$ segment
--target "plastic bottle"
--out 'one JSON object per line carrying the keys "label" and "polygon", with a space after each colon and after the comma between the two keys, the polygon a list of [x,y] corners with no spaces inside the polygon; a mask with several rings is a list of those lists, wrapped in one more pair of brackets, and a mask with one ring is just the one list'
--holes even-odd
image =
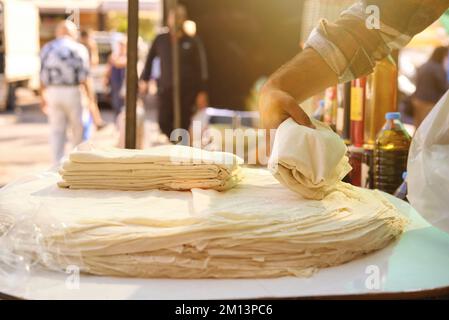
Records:
{"label": "plastic bottle", "polygon": [[313,118],[319,121],[323,121],[324,117],[325,109],[325,102],[324,100],[320,100],[319,102],[319,106],[316,109],[313,115]]}
{"label": "plastic bottle", "polygon": [[400,120],[401,116],[400,113],[395,112],[391,113],[387,113],[385,117],[387,121],[379,134],[378,134],[374,150],[374,186],[375,188],[388,193],[393,194],[402,183],[403,181],[402,176],[404,171],[406,171],[408,154],[411,142],[411,138]]}
{"label": "plastic bottle", "polygon": [[403,182],[399,188],[398,188],[394,194],[394,196],[402,200],[407,201],[407,193],[408,189],[406,180],[407,176],[407,172],[404,172],[402,178],[403,178]]}
{"label": "plastic bottle", "polygon": [[92,133],[92,129],[93,119],[89,111],[87,110],[83,110],[82,116],[83,130],[83,141],[88,141],[91,137]]}

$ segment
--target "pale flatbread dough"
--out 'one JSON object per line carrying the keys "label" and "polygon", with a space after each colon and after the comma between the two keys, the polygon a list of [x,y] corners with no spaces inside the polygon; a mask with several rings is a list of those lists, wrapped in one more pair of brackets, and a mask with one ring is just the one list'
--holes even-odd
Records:
{"label": "pale flatbread dough", "polygon": [[281,124],[276,133],[275,141],[269,163],[269,168],[277,180],[290,189],[298,193],[308,199],[322,199],[334,188],[336,183],[342,180],[352,169],[349,163],[346,155],[347,149],[344,143],[339,136],[323,123],[315,120],[311,120],[317,129],[313,129],[297,124],[291,117]]}
{"label": "pale flatbread dough", "polygon": [[190,190],[194,188],[213,189],[221,191],[230,189],[236,185],[241,178],[241,171],[239,167],[242,160],[232,154],[220,152],[213,152],[181,146],[168,145],[144,150],[134,150],[111,148],[99,148],[87,143],[79,147],[69,155],[69,160],[63,163],[60,173],[63,180],[57,183],[61,188],[80,189],[108,189],[112,190],[137,191],[154,189],[173,190]]}
{"label": "pale flatbread dough", "polygon": [[378,192],[361,189],[340,182],[322,201],[306,200],[287,190],[274,179],[268,170],[244,168],[244,179],[238,186],[225,192],[197,189],[187,192],[153,190],[138,192],[62,189],[57,187],[58,173],[46,173],[0,189],[0,230],[16,225],[8,234],[18,254],[31,253],[44,265],[54,270],[64,270],[67,265],[78,265],[83,272],[99,275],[156,278],[256,278],[290,276],[311,276],[317,269],[344,263],[370,252],[384,247],[401,234],[406,222],[399,212]]}

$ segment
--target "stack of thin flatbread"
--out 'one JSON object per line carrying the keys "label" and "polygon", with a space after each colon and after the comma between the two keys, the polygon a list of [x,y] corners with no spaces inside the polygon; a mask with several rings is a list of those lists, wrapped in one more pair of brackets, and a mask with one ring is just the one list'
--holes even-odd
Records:
{"label": "stack of thin flatbread", "polygon": [[317,269],[341,264],[386,246],[403,232],[406,221],[399,211],[379,192],[360,189],[341,182],[320,201],[303,199],[296,194],[288,191],[275,180],[268,170],[243,168],[245,178],[236,187],[225,192],[218,192],[214,190],[194,189],[189,192],[152,190],[135,192],[125,192],[110,190],[71,190],[58,188],[55,183],[59,178],[56,173],[45,173],[0,189],[0,231],[2,221],[7,221],[5,228],[14,225],[6,235],[15,252],[22,257],[31,255],[48,268],[63,271],[68,266],[78,266],[83,272],[99,275],[154,278],[256,278],[291,276],[311,276]]}
{"label": "stack of thin flatbread", "polygon": [[138,191],[154,189],[171,190],[190,190],[194,188],[211,189],[222,191],[227,190],[235,186],[241,178],[239,164],[243,161],[231,153],[213,152],[182,146],[169,145],[143,150],[134,150],[111,148],[100,148],[86,143],[73,151],[69,156],[69,160],[64,162],[60,171],[62,179],[58,184],[61,188],[80,189],[104,189],[130,191]]}
{"label": "stack of thin flatbread", "polygon": [[269,167],[276,179],[291,190],[296,192],[308,199],[322,199],[337,186],[340,181],[352,170],[346,155],[347,149],[342,139],[327,125],[319,121],[312,119],[312,123],[315,125],[316,129],[312,129],[298,124],[293,119],[289,118],[280,125],[276,133],[276,137],[269,163]]}

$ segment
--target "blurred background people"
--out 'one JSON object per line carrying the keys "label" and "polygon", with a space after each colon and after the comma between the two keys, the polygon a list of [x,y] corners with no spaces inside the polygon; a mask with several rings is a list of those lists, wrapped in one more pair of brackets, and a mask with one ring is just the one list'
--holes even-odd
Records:
{"label": "blurred background people", "polygon": [[412,108],[414,121],[414,125],[418,128],[428,114],[449,88],[447,73],[445,66],[447,65],[448,53],[448,47],[437,47],[433,52],[433,53],[428,61],[418,69],[417,73],[416,90],[412,98]]}
{"label": "blurred background people", "polygon": [[193,37],[186,34],[183,27],[187,17],[187,13],[186,8],[182,5],[178,5],[175,9],[170,11],[168,17],[168,32],[160,34],[156,37],[149,51],[139,85],[141,93],[145,95],[148,91],[148,84],[152,76],[153,60],[158,57],[160,60],[160,76],[157,82],[158,86],[159,109],[158,116],[158,120],[161,131],[169,137],[174,128],[174,110],[173,93],[174,85],[173,80],[172,57],[172,47],[175,40],[179,42],[180,86],[181,128],[187,130],[189,129],[192,116],[195,110],[195,104],[198,109],[205,108],[208,104],[208,96],[206,91],[207,79],[207,65],[205,61],[205,54],[199,38],[197,36]]}
{"label": "blurred background people", "polygon": [[82,109],[82,89],[85,90],[90,100],[94,100],[92,89],[88,84],[87,80],[89,72],[89,55],[87,49],[76,40],[77,36],[77,27],[72,21],[64,20],[57,25],[56,32],[56,39],[46,44],[41,51],[41,70],[40,74],[41,84],[41,96],[42,102],[41,106],[43,110],[48,116],[50,127],[50,140],[53,156],[53,163],[58,164],[64,154],[66,141],[66,132],[69,127],[72,132],[72,144],[76,145],[82,142],[83,136]]}
{"label": "blurred background people", "polygon": [[[103,129],[107,124],[103,121],[95,95],[92,96],[93,100],[88,99],[87,95],[85,95],[83,100],[88,110],[87,117],[88,119],[83,121],[84,123],[84,139],[87,140],[90,135],[90,127],[91,121],[93,121],[98,130]],[[91,31],[87,29],[80,30],[79,42],[85,46],[88,51],[89,57],[90,67],[91,69],[95,67],[99,64],[99,53],[97,44],[93,38]],[[94,90],[93,80],[90,75],[86,80],[91,88],[91,90]]]}
{"label": "blurred background people", "polygon": [[123,37],[118,40],[117,45],[114,49],[108,61],[108,65],[105,77],[105,84],[109,87],[110,91],[111,101],[111,105],[115,113],[116,118],[120,113],[124,105],[124,98],[125,96],[123,88],[126,74],[127,56],[127,42],[125,37]]}
{"label": "blurred background people", "polygon": [[99,63],[99,55],[98,46],[94,39],[93,39],[91,30],[87,29],[82,29],[80,32],[79,42],[83,44],[87,49],[89,54],[90,66],[93,67],[97,66]]}

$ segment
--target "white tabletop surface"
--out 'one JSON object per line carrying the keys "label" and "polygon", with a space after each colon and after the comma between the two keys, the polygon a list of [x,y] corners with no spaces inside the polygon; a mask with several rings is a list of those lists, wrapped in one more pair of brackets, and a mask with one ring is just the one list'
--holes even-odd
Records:
{"label": "white tabletop surface", "polygon": [[[290,298],[378,294],[399,294],[449,288],[449,235],[431,226],[408,204],[390,196],[391,201],[413,222],[399,240],[382,250],[343,265],[321,270],[310,278],[292,278],[237,280],[185,280],[117,278],[92,276],[81,274],[77,283],[76,275],[37,270],[19,281],[0,279],[4,286],[0,289],[1,293],[27,299],[242,299],[265,298]],[[12,285],[4,287],[8,281]],[[17,287],[13,283],[21,283]]]}

